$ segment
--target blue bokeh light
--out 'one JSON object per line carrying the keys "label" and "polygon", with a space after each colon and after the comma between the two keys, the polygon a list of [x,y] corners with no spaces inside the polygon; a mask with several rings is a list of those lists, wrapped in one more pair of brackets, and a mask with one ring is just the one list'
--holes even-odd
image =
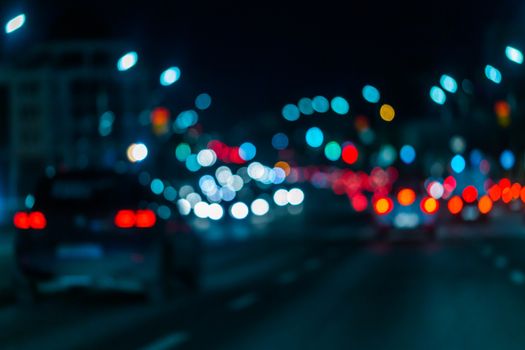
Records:
{"label": "blue bokeh light", "polygon": [[485,74],[487,78],[488,79],[497,84],[501,83],[502,79],[502,76],[500,71],[496,68],[490,65],[486,65],[485,70]]}
{"label": "blue bokeh light", "polygon": [[209,108],[211,106],[212,100],[210,95],[206,93],[202,93],[198,95],[195,100],[195,107],[200,110],[205,110]]}
{"label": "blue bokeh light", "polygon": [[443,105],[446,101],[446,96],[444,91],[440,88],[436,86],[433,86],[430,90],[430,96],[432,100],[436,103],[440,105]]}
{"label": "blue bokeh light", "polygon": [[322,130],[317,127],[312,127],[306,131],[306,141],[309,146],[313,148],[317,148],[321,146],[324,140],[324,135],[322,131]]}
{"label": "blue bokeh light", "polygon": [[347,114],[349,110],[349,104],[345,98],[338,96],[334,97],[331,101],[331,107],[334,112],[341,115]]}
{"label": "blue bokeh light", "polygon": [[400,158],[404,164],[409,164],[413,163],[416,157],[416,152],[413,146],[409,145],[404,145],[400,150]]}
{"label": "blue bokeh light", "polygon": [[505,52],[507,58],[511,61],[518,64],[522,64],[523,62],[523,53],[519,50],[513,47],[509,46],[507,46]]}
{"label": "blue bokeh light", "polygon": [[276,133],[272,138],[272,145],[275,149],[280,150],[286,149],[288,147],[289,141],[287,135],[283,133]]}
{"label": "blue bokeh light", "polygon": [[289,121],[294,121],[298,120],[300,116],[300,112],[297,106],[293,104],[288,104],[284,106],[282,110],[282,114],[285,119]]}
{"label": "blue bokeh light", "polygon": [[457,154],[452,159],[450,163],[450,165],[453,171],[458,174],[464,171],[466,165],[465,160],[461,155]]}
{"label": "blue bokeh light", "polygon": [[373,86],[369,85],[365,85],[362,90],[362,94],[364,99],[368,102],[372,103],[376,103],[379,102],[380,98],[380,93],[378,89]]}
{"label": "blue bokeh light", "polygon": [[329,110],[330,106],[329,102],[325,97],[321,96],[317,96],[313,98],[312,102],[312,106],[315,111],[319,113],[325,113]]}
{"label": "blue bokeh light", "polygon": [[248,161],[253,159],[255,157],[256,153],[256,146],[250,142],[245,142],[239,146],[239,155],[244,161]]}
{"label": "blue bokeh light", "polygon": [[450,93],[455,93],[457,90],[458,86],[456,80],[452,77],[446,74],[443,74],[440,79],[440,83],[443,89]]}
{"label": "blue bokeh light", "polygon": [[301,98],[298,103],[298,107],[301,113],[305,115],[311,115],[315,112],[314,111],[312,104],[312,100],[308,98]]}
{"label": "blue bokeh light", "polygon": [[501,153],[500,158],[500,163],[502,167],[506,170],[510,169],[514,166],[515,162],[515,157],[513,152],[509,150],[505,150]]}
{"label": "blue bokeh light", "polygon": [[169,86],[173,84],[180,79],[181,72],[179,68],[177,67],[170,67],[160,74],[160,84],[164,86]]}

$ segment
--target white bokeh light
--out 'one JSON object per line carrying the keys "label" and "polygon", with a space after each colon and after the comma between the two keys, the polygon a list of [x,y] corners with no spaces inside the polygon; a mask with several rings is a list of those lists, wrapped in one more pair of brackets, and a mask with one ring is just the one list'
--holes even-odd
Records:
{"label": "white bokeh light", "polygon": [[233,218],[241,220],[247,217],[249,212],[249,208],[248,207],[245,203],[241,202],[237,202],[232,205],[230,209],[230,213]]}
{"label": "white bokeh light", "polygon": [[269,210],[269,205],[267,201],[264,199],[261,198],[257,199],[252,202],[250,207],[251,211],[254,215],[261,216],[265,215]]}

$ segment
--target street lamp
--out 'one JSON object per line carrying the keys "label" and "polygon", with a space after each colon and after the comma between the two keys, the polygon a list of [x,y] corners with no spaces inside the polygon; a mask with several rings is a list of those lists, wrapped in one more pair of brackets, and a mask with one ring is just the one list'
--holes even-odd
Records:
{"label": "street lamp", "polygon": [[160,84],[164,86],[169,86],[179,80],[181,73],[180,69],[177,67],[170,67],[160,74]]}
{"label": "street lamp", "polygon": [[26,18],[25,14],[20,14],[8,21],[5,26],[5,34],[9,34],[19,29],[24,25]]}
{"label": "street lamp", "polygon": [[126,71],[135,66],[138,60],[138,56],[136,52],[132,51],[127,53],[120,58],[117,63],[117,69],[120,71]]}

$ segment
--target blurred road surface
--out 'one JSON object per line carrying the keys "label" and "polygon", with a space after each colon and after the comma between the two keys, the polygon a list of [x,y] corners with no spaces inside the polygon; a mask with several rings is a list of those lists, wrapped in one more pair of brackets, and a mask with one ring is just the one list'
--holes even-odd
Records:
{"label": "blurred road surface", "polygon": [[[106,348],[181,349],[519,349],[525,349],[525,235],[514,225],[493,224],[482,226],[444,228],[438,241],[411,239],[382,242],[366,240],[346,239],[340,234],[341,228],[318,228],[319,235],[292,239],[259,239],[210,247],[206,253],[202,292],[197,295],[182,291],[173,301],[160,305],[147,305],[141,296],[110,292],[63,292],[48,296],[37,306],[24,308],[14,305],[0,307],[0,343],[3,349],[83,349]],[[455,230],[464,233],[464,237],[456,238],[446,234]]]}

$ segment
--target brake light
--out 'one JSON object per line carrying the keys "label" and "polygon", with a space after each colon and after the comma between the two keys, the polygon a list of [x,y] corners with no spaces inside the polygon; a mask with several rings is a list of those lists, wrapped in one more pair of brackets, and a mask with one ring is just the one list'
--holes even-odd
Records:
{"label": "brake light", "polygon": [[393,202],[390,198],[386,197],[382,197],[377,200],[374,204],[374,208],[375,212],[379,215],[384,215],[389,213],[393,208]]}
{"label": "brake light", "polygon": [[147,209],[148,210],[138,210],[136,213],[136,227],[143,228],[147,228],[152,227],[155,225],[156,221],[156,217],[155,213],[151,210]]}
{"label": "brake light", "polygon": [[130,228],[135,226],[136,220],[136,216],[133,210],[119,210],[116,215],[114,221],[115,225],[120,228]]}
{"label": "brake light", "polygon": [[478,193],[477,189],[473,186],[471,185],[466,187],[465,187],[462,193],[462,196],[465,202],[468,203],[473,203],[478,197]]}
{"label": "brake light", "polygon": [[437,212],[439,208],[439,202],[435,199],[431,197],[425,197],[421,202],[421,210],[426,214],[433,214]]}
{"label": "brake light", "polygon": [[502,191],[499,185],[498,184],[494,184],[489,190],[488,193],[490,197],[493,202],[498,201],[501,197]]}
{"label": "brake light", "polygon": [[492,201],[489,196],[485,195],[481,197],[478,203],[478,208],[480,212],[480,213],[485,214],[489,213],[492,209],[493,205]]}
{"label": "brake light", "polygon": [[148,209],[135,211],[126,209],[124,210],[119,210],[115,216],[114,221],[115,225],[120,228],[131,228],[135,227],[140,228],[149,228],[154,226],[156,222],[156,216],[153,211]]}
{"label": "brake light", "polygon": [[462,198],[456,195],[451,198],[450,199],[448,202],[448,209],[451,214],[456,214],[460,213],[463,208],[463,203]]}
{"label": "brake light", "polygon": [[414,203],[416,196],[415,192],[411,189],[407,188],[400,190],[397,196],[398,202],[403,206],[408,206]]}
{"label": "brake light", "polygon": [[28,213],[26,212],[18,212],[14,214],[13,220],[14,226],[18,229],[31,229],[40,230],[44,229],[47,225],[47,221],[44,214],[38,211]]}

